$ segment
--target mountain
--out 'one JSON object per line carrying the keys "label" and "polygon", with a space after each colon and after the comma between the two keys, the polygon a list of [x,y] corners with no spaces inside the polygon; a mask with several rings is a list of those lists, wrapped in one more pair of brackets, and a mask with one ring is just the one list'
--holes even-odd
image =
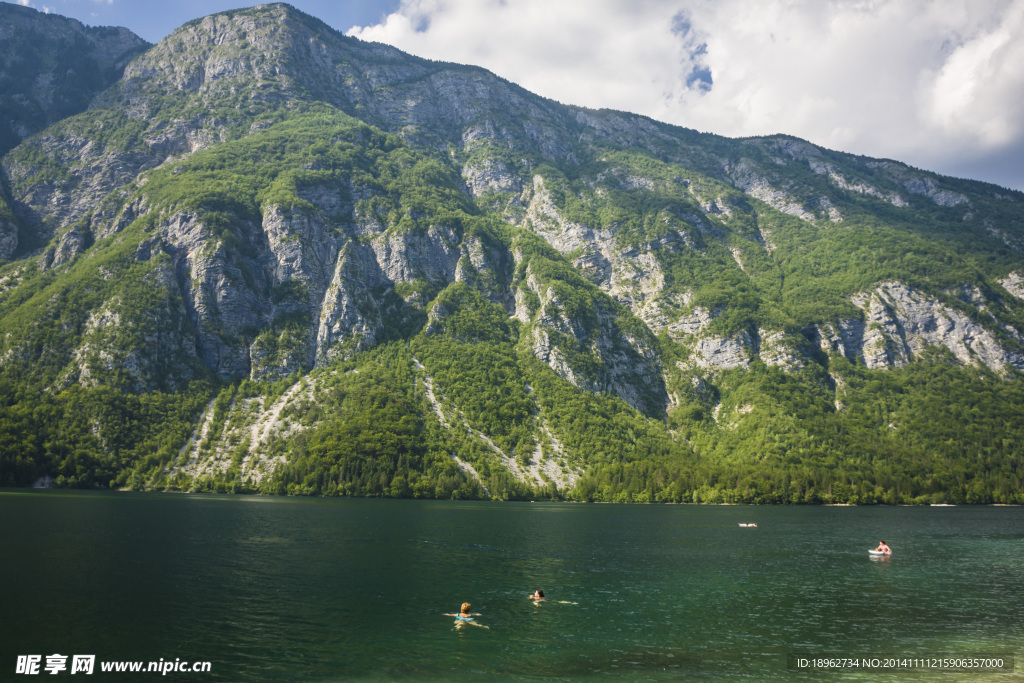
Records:
{"label": "mountain", "polygon": [[0,53],[0,153],[4,154],[27,137],[64,118],[84,111],[95,96],[118,80],[130,60],[151,46],[125,28],[103,27],[87,27],[75,20],[4,2],[0,7],[0,41],[4,46]]}
{"label": "mountain", "polygon": [[479,68],[418,59],[387,46],[351,39],[287,5],[275,3],[191,21],[127,64],[120,79],[77,112],[27,139],[3,156],[0,224],[18,239],[0,273],[0,484],[21,486],[52,478],[58,485],[341,495],[522,498],[542,495],[582,500],[732,502],[1011,502],[1024,500],[1024,391],[1024,194],[979,182],[948,178],[902,164],[827,150],[787,135],[728,140],[630,114],[568,106],[544,99]]}
{"label": "mountain", "polygon": [[[87,27],[75,20],[8,3],[0,3],[0,106],[0,156],[31,135],[64,118],[84,111],[94,97],[118,80],[128,62],[149,47],[148,43],[124,28],[102,27]],[[0,258],[8,258],[17,248],[17,235],[4,204],[0,202]]]}

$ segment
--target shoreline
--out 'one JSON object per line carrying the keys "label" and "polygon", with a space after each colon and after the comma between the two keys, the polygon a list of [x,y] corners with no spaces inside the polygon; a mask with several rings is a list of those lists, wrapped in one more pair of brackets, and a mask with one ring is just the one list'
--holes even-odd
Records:
{"label": "shoreline", "polygon": [[634,502],[526,499],[512,500],[502,500],[490,498],[465,498],[451,499],[375,496],[315,496],[270,494],[255,492],[226,493],[206,491],[114,489],[59,488],[54,487],[0,487],[0,494],[27,494],[39,492],[94,494],[103,493],[132,494],[163,494],[205,496],[224,498],[238,497],[267,499],[320,499],[375,500],[486,503],[552,503],[575,504],[667,506],[720,507],[775,507],[779,508],[802,507],[845,507],[858,508],[881,507],[943,508],[952,507],[1022,507],[1024,503],[876,503],[705,503],[663,501],[659,502]]}

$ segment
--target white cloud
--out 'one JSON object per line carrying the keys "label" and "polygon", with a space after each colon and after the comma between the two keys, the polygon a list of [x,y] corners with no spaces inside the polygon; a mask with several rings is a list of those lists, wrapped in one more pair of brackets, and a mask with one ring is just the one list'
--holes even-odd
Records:
{"label": "white cloud", "polygon": [[[1017,3],[1006,13],[1002,22],[964,42],[947,59],[930,83],[930,107],[933,125],[947,131],[972,133],[983,147],[998,147],[1019,139],[1024,125],[1021,108],[1024,101],[1024,3]],[[1010,107],[1005,106],[1008,94]]]}
{"label": "white cloud", "polygon": [[[386,43],[423,57],[480,65],[537,93],[567,103],[632,111],[684,126],[731,136],[790,133],[834,149],[894,158],[951,174],[984,168],[987,155],[1007,159],[1007,150],[1024,146],[1024,0],[642,0],[626,3],[614,0],[565,1],[535,0],[403,0],[401,7],[376,26],[353,28],[349,34]],[[984,178],[1024,188],[1024,172],[1018,168],[1014,179],[995,174]]]}

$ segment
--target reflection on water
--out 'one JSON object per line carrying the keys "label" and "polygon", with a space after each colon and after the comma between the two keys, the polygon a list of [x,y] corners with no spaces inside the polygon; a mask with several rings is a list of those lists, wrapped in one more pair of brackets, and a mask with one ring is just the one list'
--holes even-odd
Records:
{"label": "reflection on water", "polygon": [[[795,652],[825,656],[1014,654],[1024,664],[1024,508],[780,508],[479,503],[259,498],[140,494],[18,493],[0,494],[5,533],[0,563],[1,585],[18,588],[5,596],[0,638],[3,667],[22,654],[96,654],[98,660],[179,658],[214,662],[204,680],[297,680],[486,678],[579,680],[600,674],[632,680],[815,679],[815,675],[786,670],[786,655]],[[487,628],[456,628],[450,616],[468,601]],[[883,537],[894,549],[893,557],[874,561],[867,553]],[[1007,675],[971,675],[971,680],[1011,680]],[[546,592],[544,603],[526,599],[538,587]],[[758,522],[758,529],[739,528],[739,522]],[[901,680],[873,673],[868,680]]]}

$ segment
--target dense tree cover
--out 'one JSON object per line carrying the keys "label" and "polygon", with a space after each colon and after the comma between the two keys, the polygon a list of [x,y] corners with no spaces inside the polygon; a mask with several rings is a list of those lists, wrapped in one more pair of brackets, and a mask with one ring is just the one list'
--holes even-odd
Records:
{"label": "dense tree cover", "polygon": [[480,294],[461,283],[455,283],[435,299],[429,332],[414,339],[410,349],[432,377],[438,390],[450,401],[455,409],[462,412],[470,425],[489,436],[505,453],[524,456],[534,450],[533,427],[534,404],[527,393],[525,379],[516,362],[515,345],[517,338],[516,321],[509,319],[502,308],[485,300]]}
{"label": "dense tree cover", "polygon": [[75,385],[58,394],[0,378],[0,486],[30,486],[38,479],[51,476],[57,486],[75,488],[138,487],[155,471],[175,458],[193,431],[193,419],[210,398],[212,386],[198,381],[182,391],[171,393],[156,392],[134,395],[108,387],[85,388]]}
{"label": "dense tree cover", "polygon": [[1024,466],[1016,445],[1024,434],[1024,426],[1016,415],[1021,397],[1020,380],[1007,381],[983,370],[959,368],[937,351],[929,359],[896,371],[871,371],[840,358],[832,360],[830,376],[815,366],[792,374],[758,364],[749,372],[733,371],[721,379],[718,389],[726,399],[717,409],[717,419],[711,417],[711,411],[698,412],[704,419],[692,423],[670,416],[670,424],[676,423],[702,457],[689,489],[702,501],[902,503],[955,502],[1021,502]]}
{"label": "dense tree cover", "polygon": [[[284,455],[287,463],[259,488],[262,492],[313,495],[376,496],[434,498],[473,498],[489,496],[501,499],[531,496],[532,490],[516,481],[478,440],[468,437],[463,429],[444,429],[429,406],[411,351],[403,342],[393,342],[361,355],[358,359],[317,374],[316,400],[305,413],[292,416],[300,422],[315,425],[310,431],[272,444],[271,453]],[[482,479],[478,481],[462,471],[456,459],[472,464]]]}
{"label": "dense tree cover", "polygon": [[[832,371],[844,379],[844,390],[834,395],[822,378],[788,374],[763,366],[723,378],[721,389],[730,399],[717,410],[718,417],[670,414],[668,424],[643,417],[615,398],[576,390],[529,354],[520,355],[513,366],[530,384],[537,414],[558,438],[565,458],[584,467],[587,474],[571,489],[556,494],[572,500],[632,502],[875,503],[1023,503],[1024,470],[1017,447],[1024,435],[1016,410],[1023,399],[1020,381],[1009,382],[982,371],[959,368],[940,357],[893,372],[876,372],[838,360]],[[323,495],[520,498],[552,495],[551,489],[518,483],[480,441],[455,425],[443,428],[425,399],[410,349],[398,341],[321,374],[314,403],[295,419],[314,428],[271,444],[271,454],[284,456],[287,463],[259,487],[260,492]],[[107,388],[71,388],[57,395],[4,383],[0,389],[0,483],[23,487],[44,476],[54,477],[58,486],[247,491],[235,468],[218,477],[194,481],[164,474],[194,429],[196,417],[209,400],[211,386],[198,384],[185,393],[130,395]],[[461,407],[470,423],[499,442],[501,430],[490,431],[491,420],[507,414],[507,406],[484,403],[480,408]],[[484,486],[460,470],[453,456],[474,465]],[[240,389],[220,393],[224,411]],[[270,392],[267,386],[249,383],[248,393]],[[461,347],[440,347],[434,354],[460,353]],[[837,394],[844,405],[838,412],[831,402]]]}
{"label": "dense tree cover", "polygon": [[416,395],[411,359],[399,344],[377,351],[371,362],[340,372],[337,379],[325,381],[319,390],[322,401],[317,409],[324,412],[326,419],[310,433],[296,438],[286,445],[288,462],[277,473],[271,490],[324,495],[377,495],[450,497],[457,492],[462,496],[475,493],[444,450],[438,448],[427,438],[420,398]]}

